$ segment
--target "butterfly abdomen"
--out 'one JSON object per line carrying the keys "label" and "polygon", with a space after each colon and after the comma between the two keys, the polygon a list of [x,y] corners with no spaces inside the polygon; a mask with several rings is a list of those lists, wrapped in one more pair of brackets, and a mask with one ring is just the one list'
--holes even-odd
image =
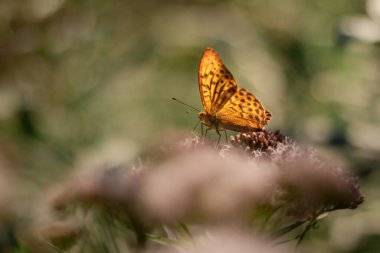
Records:
{"label": "butterfly abdomen", "polygon": [[257,132],[262,131],[262,128],[250,127],[238,125],[233,125],[229,124],[224,126],[222,123],[219,127],[219,131],[221,129],[225,129],[234,131],[243,133],[250,132]]}

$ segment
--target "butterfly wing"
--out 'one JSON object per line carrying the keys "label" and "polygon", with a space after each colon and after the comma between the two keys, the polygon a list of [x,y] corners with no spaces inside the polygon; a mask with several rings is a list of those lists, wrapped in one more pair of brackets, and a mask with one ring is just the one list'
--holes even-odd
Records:
{"label": "butterfly wing", "polygon": [[219,124],[224,128],[232,130],[241,132],[256,131],[261,130],[268,122],[271,118],[271,113],[263,107],[260,101],[252,94],[247,90],[238,88],[235,94],[231,98],[216,115],[219,121]]}
{"label": "butterfly wing", "polygon": [[237,88],[237,84],[232,75],[229,71],[224,65],[222,61],[214,49],[208,47],[204,52],[201,59],[199,67],[198,75],[199,87],[200,95],[202,100],[203,106],[207,114],[213,115],[221,109],[222,109],[225,104],[236,92]]}

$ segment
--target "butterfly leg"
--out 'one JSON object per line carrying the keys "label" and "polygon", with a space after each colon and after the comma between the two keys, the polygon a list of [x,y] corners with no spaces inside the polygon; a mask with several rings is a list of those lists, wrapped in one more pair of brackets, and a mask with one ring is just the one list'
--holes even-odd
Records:
{"label": "butterfly leg", "polygon": [[[207,127],[205,132],[204,139],[205,139],[208,133],[208,131],[213,129],[215,128]],[[219,132],[217,130],[217,134],[219,135],[218,143],[219,143],[220,137],[221,136]]]}
{"label": "butterfly leg", "polygon": [[216,129],[216,133],[217,133],[219,137],[216,145],[218,145],[220,141],[221,137],[221,135],[219,131],[217,130],[219,129]]}
{"label": "butterfly leg", "polygon": [[208,130],[212,129],[210,128],[206,128],[204,137],[206,137],[208,132]]}
{"label": "butterfly leg", "polygon": [[[198,121],[194,127],[193,129],[193,133],[195,131],[201,121],[199,119]],[[202,126],[202,125],[201,124],[201,126]]]}
{"label": "butterfly leg", "polygon": [[224,130],[225,135],[226,139],[226,144],[228,144],[228,141],[227,130]]}

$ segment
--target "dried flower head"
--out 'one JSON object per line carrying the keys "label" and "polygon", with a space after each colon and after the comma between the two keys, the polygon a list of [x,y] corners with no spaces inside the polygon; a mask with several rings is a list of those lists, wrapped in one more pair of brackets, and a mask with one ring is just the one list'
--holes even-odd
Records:
{"label": "dried flower head", "polygon": [[263,131],[255,132],[241,133],[235,136],[231,136],[231,144],[236,147],[238,147],[251,152],[255,151],[259,151],[264,152],[270,149],[275,149],[279,143],[287,143],[291,142],[290,138],[284,136],[278,131],[273,132],[266,130],[261,130]]}

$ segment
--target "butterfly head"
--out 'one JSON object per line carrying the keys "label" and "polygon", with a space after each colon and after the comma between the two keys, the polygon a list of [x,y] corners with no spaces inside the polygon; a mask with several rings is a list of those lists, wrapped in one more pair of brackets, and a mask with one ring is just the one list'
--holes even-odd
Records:
{"label": "butterfly head", "polygon": [[199,112],[199,118],[202,123],[208,127],[214,127],[216,124],[216,118],[210,115],[205,112]]}

